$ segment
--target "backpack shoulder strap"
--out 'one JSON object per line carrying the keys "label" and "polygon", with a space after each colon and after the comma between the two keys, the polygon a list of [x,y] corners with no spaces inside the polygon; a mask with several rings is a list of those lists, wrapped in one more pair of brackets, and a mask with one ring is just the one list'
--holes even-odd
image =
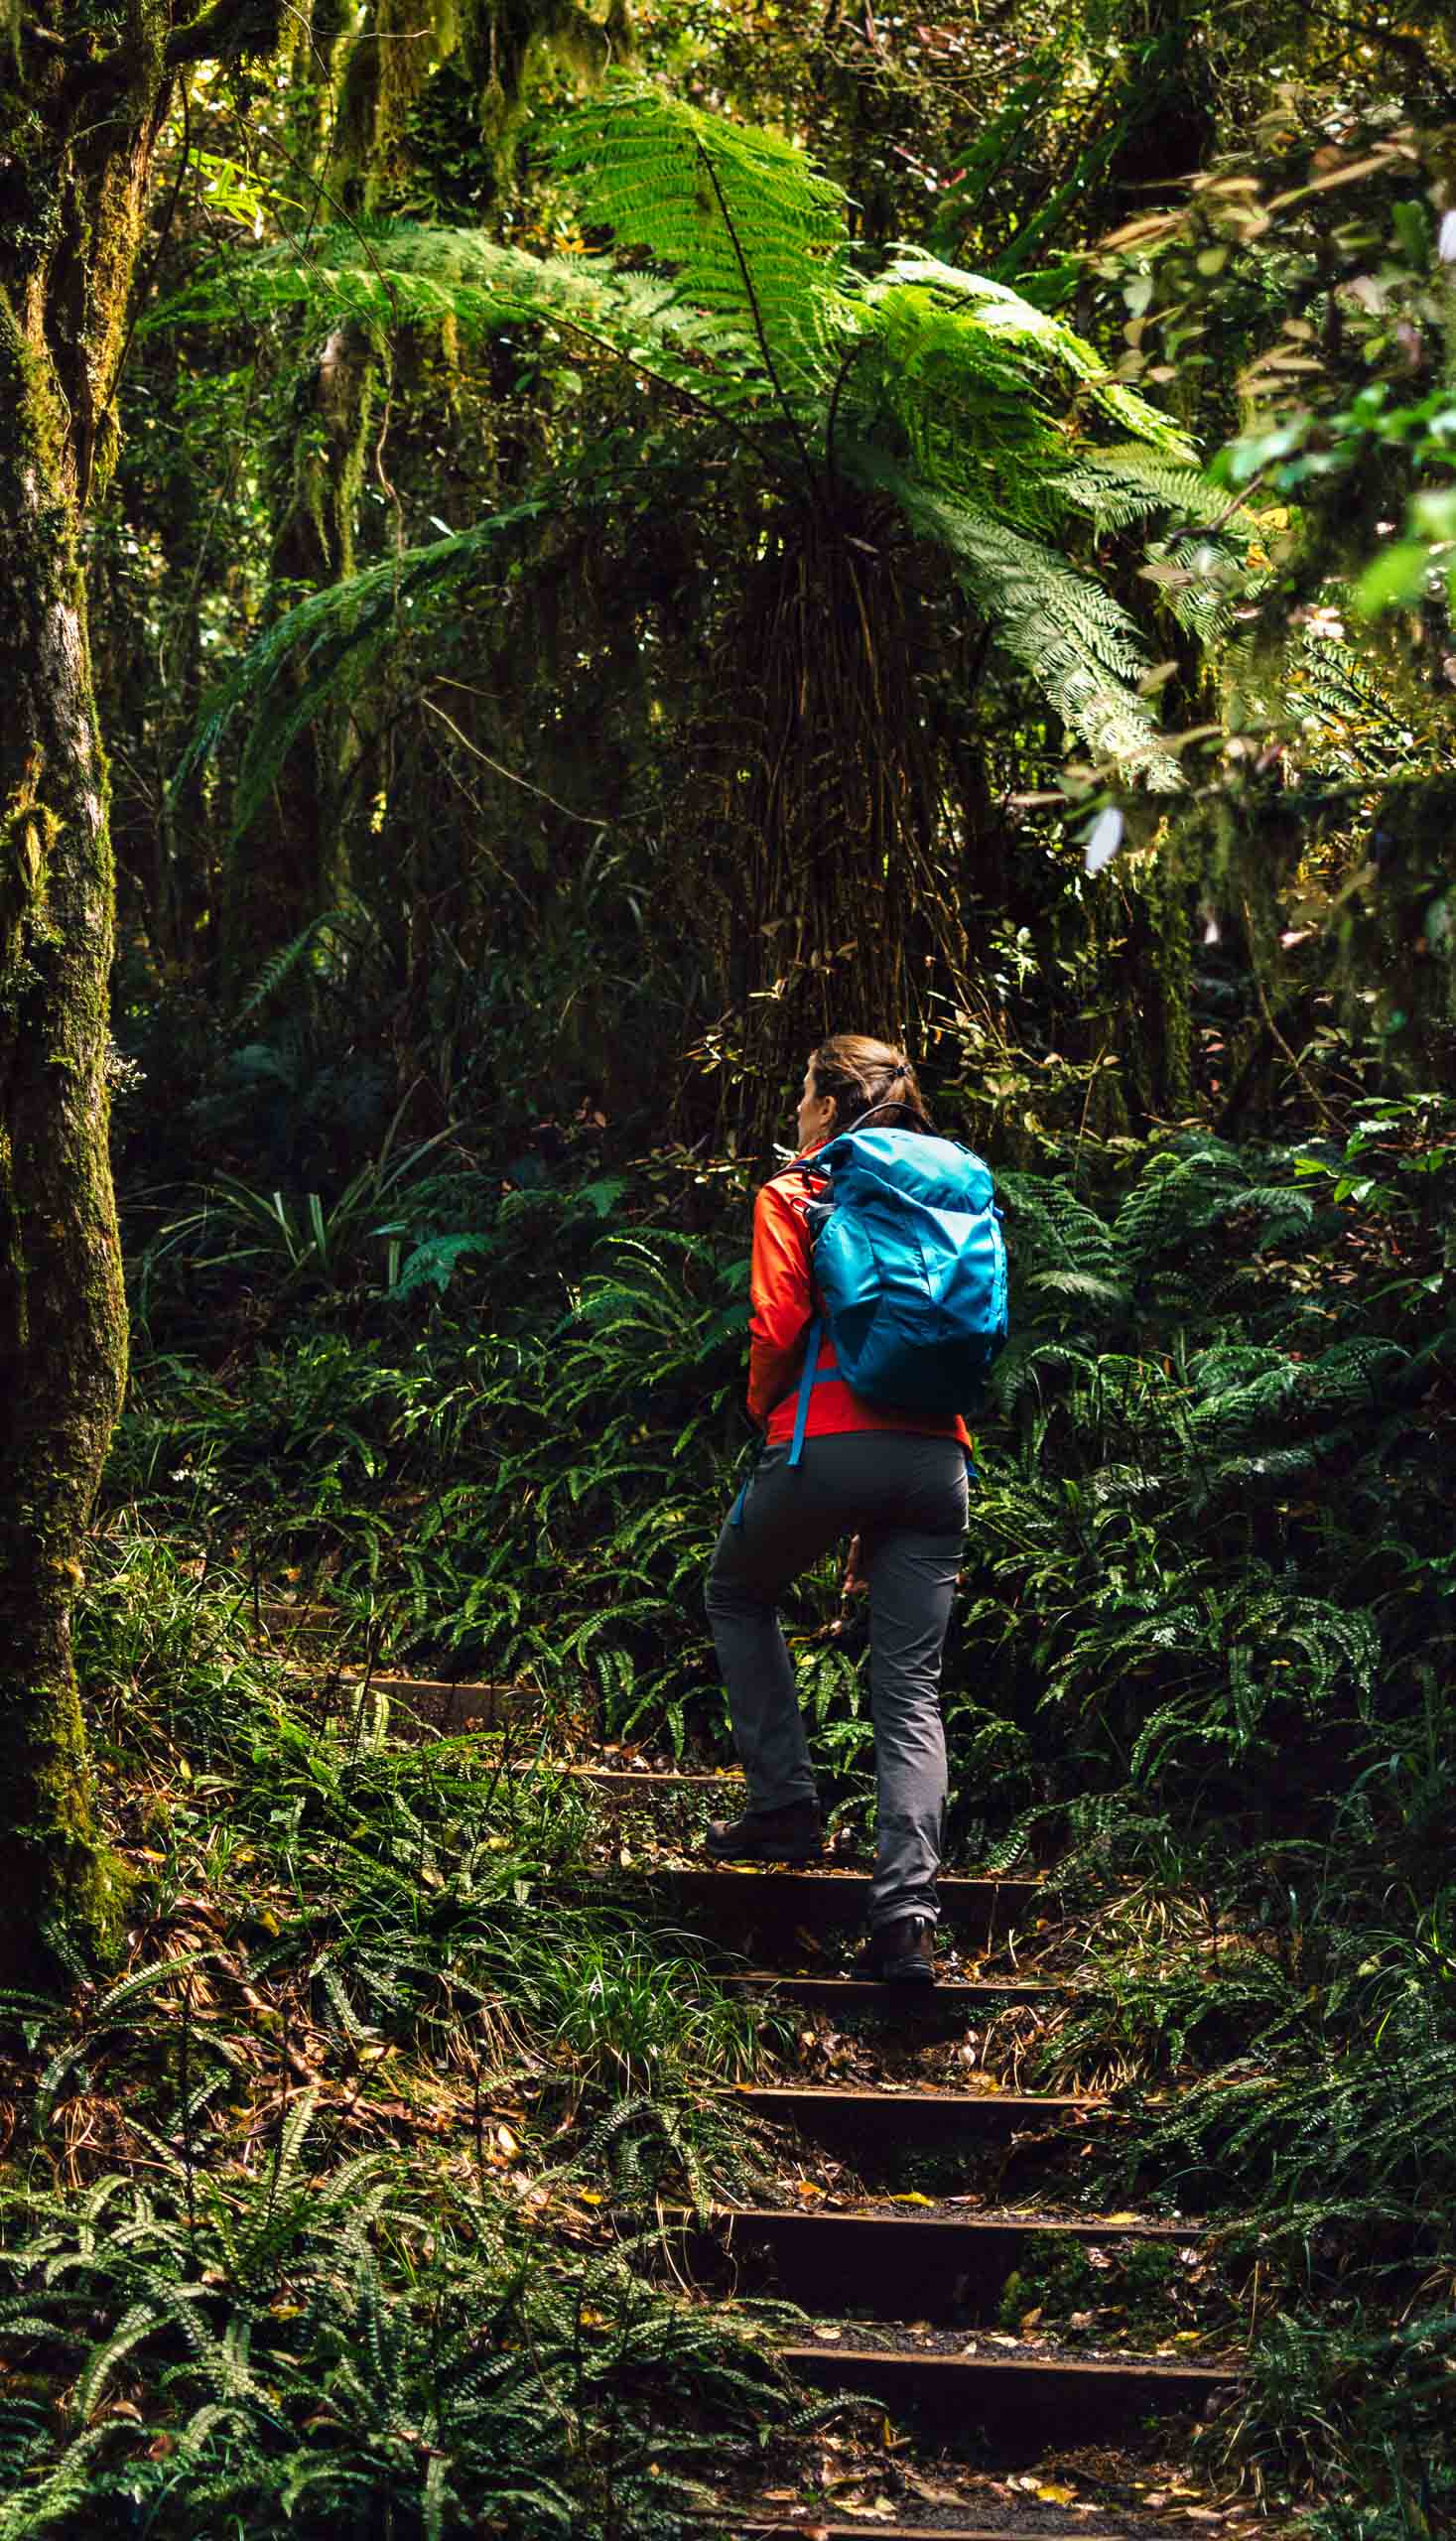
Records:
{"label": "backpack shoulder strap", "polygon": [[812,1390],[815,1382],[823,1328],[823,1319],[817,1315],[809,1325],[804,1366],[799,1386],[795,1421],[788,1463],[791,1468],[800,1464]]}

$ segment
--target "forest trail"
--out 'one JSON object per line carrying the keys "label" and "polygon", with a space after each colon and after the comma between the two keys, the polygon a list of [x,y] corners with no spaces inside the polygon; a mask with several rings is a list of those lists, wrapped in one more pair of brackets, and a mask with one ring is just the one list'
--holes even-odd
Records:
{"label": "forest trail", "polygon": [[[891,2541],[1068,2541],[1091,2530],[1103,2541],[1189,2541],[1226,2522],[1193,2456],[1194,2434],[1232,2401],[1242,2378],[1206,2225],[1178,2212],[1101,2208],[1082,2183],[1124,2118],[1107,2088],[1023,2089],[1017,2079],[1040,2026],[1092,1991],[1058,1955],[1059,1920],[1047,1879],[953,1871],[940,1881],[939,1982],[928,1993],[861,1981],[847,1971],[862,1929],[868,1877],[834,1860],[817,1869],[700,1867],[688,1828],[741,1782],[733,1772],[687,1772],[579,1736],[571,1756],[511,1753],[534,1707],[515,1687],[334,1667],[332,1689],[382,1730],[410,1741],[478,1734],[510,1778],[554,1778],[594,1793],[624,1840],[583,1876],[639,1900],[643,1923],[692,1947],[719,1983],[769,2014],[767,2070],[728,2095],[768,2131],[780,2184],[777,2202],[715,2201],[708,2214],[671,2216],[644,2265],[671,2273],[704,2303],[784,2306],[777,2352],[806,2393],[873,2403],[880,2433],[820,2454],[807,2477],[804,2445],[771,2447],[757,2483],[738,2482],[704,2527],[738,2541],[840,2541],[871,2530]],[[328,1614],[284,1606],[260,1614],[317,1684],[317,1665],[304,1658]],[[606,2211],[627,2238],[640,2231],[640,2213]]]}
{"label": "forest trail", "polygon": [[[801,2146],[800,2204],[719,2213],[696,2253],[705,2277],[712,2273],[706,2240],[716,2238],[723,2276],[737,2295],[778,2295],[807,2315],[780,2349],[795,2376],[813,2390],[866,2395],[884,2409],[885,2458],[875,2480],[854,2474],[857,2503],[842,2521],[804,2503],[775,2515],[765,2498],[741,2500],[734,2535],[969,2532],[977,2487],[1019,2481],[1020,2510],[1004,2507],[980,2529],[1086,2532],[1087,2518],[1048,2520],[1037,2489],[1076,2493],[1057,2474],[1070,2448],[1129,2451],[1181,2449],[1195,2419],[1214,2414],[1238,2384],[1237,2365],[1196,2361],[1202,2335],[1150,2289],[1171,2283],[1204,2239],[1196,2223],[1073,2210],[1077,2169],[1108,2104],[1093,2093],[1036,2093],[1001,2086],[980,2061],[989,2023],[1009,2008],[1036,2016],[1065,1989],[1022,1973],[1016,1939],[1045,1901],[1036,1882],[960,1876],[942,1882],[944,1981],[926,1998],[839,1974],[803,1973],[805,1958],[832,1957],[861,1930],[867,1879],[842,1871],[711,1870],[647,1875],[714,1954],[734,1948],[754,1960],[753,1972],[727,1981],[813,2018],[792,2040],[791,2059],[814,2064],[829,2043],[858,2032],[873,2078],[824,2082],[790,2078],[739,2088],[738,2099]],[[1059,2336],[1040,2294],[1070,2263],[1073,2277],[1102,2276],[1104,2296],[1129,2276],[1148,2288],[1126,2304],[1136,2319],[1121,2334],[1096,2336],[1092,2309],[1075,2311],[1071,2337]],[[955,2506],[955,2461],[979,2474]],[[927,2487],[946,2511],[913,2510]],[[815,2166],[828,2153],[833,2183],[826,2192]],[[1150,2519],[1134,2514],[1118,2525],[1131,2533]]]}

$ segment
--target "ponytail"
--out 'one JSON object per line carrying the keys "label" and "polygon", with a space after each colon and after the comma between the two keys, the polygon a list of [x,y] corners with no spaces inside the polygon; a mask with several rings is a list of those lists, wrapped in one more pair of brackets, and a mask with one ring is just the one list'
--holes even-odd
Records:
{"label": "ponytail", "polygon": [[835,1098],[839,1128],[847,1131],[871,1114],[874,1125],[929,1134],[930,1124],[913,1065],[905,1053],[893,1046],[863,1035],[844,1034],[830,1037],[817,1048],[809,1063],[815,1095]]}

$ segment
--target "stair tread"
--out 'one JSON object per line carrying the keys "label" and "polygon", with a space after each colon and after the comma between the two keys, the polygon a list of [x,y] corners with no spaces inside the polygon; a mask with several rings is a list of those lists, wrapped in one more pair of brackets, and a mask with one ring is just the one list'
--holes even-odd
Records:
{"label": "stair tread", "polygon": [[868,2231],[878,2228],[953,2231],[971,2236],[1036,2232],[1061,2235],[1097,2243],[1128,2239],[1165,2241],[1177,2247],[1207,2236],[1211,2227],[1203,2222],[1121,2216],[1060,2216],[1053,2213],[998,2210],[968,2213],[947,2203],[908,2206],[870,2200],[849,2208],[817,2200],[809,2206],[740,2207],[711,2207],[710,2221],[739,2223],[749,2227],[834,2228]]}
{"label": "stair tread", "polygon": [[1238,2364],[1131,2347],[1094,2352],[1039,2345],[1027,2352],[1024,2340],[999,2341],[992,2333],[930,2327],[912,2337],[904,2332],[898,2340],[885,2335],[892,2325],[883,2322],[834,2322],[834,2340],[798,2339],[787,2340],[776,2350],[788,2361],[809,2355],[817,2358],[968,2369],[992,2366],[1021,2375],[1076,2375],[1093,2379],[1151,2374],[1161,2379],[1193,2375],[1208,2382],[1231,2383],[1241,2380],[1244,2368]]}
{"label": "stair tread", "polygon": [[[723,2508],[710,2519],[713,2530],[728,2529],[737,2541],[787,2541],[811,2528],[818,2541],[864,2541],[865,2532],[872,2532],[876,2541],[1069,2541],[1074,2534],[1085,2541],[1089,2525],[1085,2516],[1076,2520],[1048,2519],[1044,2510],[1033,2520],[1009,2520],[991,2526],[970,2520],[929,2524],[860,2519],[841,2523],[817,2511],[786,2520],[750,2513],[738,2520],[731,2509]],[[1199,2531],[1201,2527],[1172,2521],[1166,2517],[1148,2518],[1140,2527],[1130,2523],[1109,2528],[1099,2519],[1096,2526],[1097,2541],[1142,2541],[1151,2532],[1161,2541],[1170,2541],[1174,2533]]]}
{"label": "stair tread", "polygon": [[1109,2107],[1108,2097],[1088,2094],[1033,2094],[996,2090],[971,2090],[946,2091],[919,2085],[871,2087],[813,2084],[763,2084],[740,2083],[730,2086],[735,2096],[757,2100],[787,2101],[806,2100],[818,2103],[841,2103],[848,2109],[866,2105],[890,2109],[923,2104],[955,2107],[1007,2106],[1028,2110],[1091,2109]]}
{"label": "stair tread", "polygon": [[882,2006],[911,2016],[935,2008],[936,2004],[954,2004],[974,1998],[997,1998],[1020,2003],[1059,1999],[1074,1989],[1054,1981],[1000,1977],[939,1976],[934,1986],[910,1986],[843,1975],[756,1970],[725,1976],[720,1980],[728,1991],[793,1993],[804,1999],[843,2004],[847,2009],[859,2006]]}
{"label": "stair tread", "polygon": [[[761,2499],[720,2506],[711,2517],[713,2530],[729,2530],[737,2541],[786,2541],[811,2529],[818,2541],[861,2541],[871,2531],[877,2541],[1070,2541],[1073,2534],[1086,2541],[1090,2520],[1088,2513],[1059,2514],[1027,2497],[1021,2506],[1004,2510],[999,2520],[990,2524],[974,2504],[949,2508],[954,2520],[919,2521],[836,2520],[832,2507],[803,2507],[776,2517]],[[1206,2532],[1207,2526],[1181,2515],[1163,2511],[1141,2514],[1123,2506],[1116,2522],[1104,2523],[1100,2509],[1094,2526],[1097,2541],[1145,2541],[1152,2534],[1160,2541],[1184,2541],[1184,2537]]]}

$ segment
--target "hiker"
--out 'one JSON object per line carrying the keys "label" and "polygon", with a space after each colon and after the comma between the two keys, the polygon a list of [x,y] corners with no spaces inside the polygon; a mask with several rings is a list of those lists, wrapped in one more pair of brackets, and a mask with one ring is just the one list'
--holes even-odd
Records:
{"label": "hiker", "polygon": [[[871,1703],[877,1774],[877,1853],[868,1906],[869,1939],[858,1972],[878,1982],[931,1984],[947,1767],[939,1704],[941,1659],[967,1523],[967,1429],[955,1413],[899,1411],[865,1400],[838,1372],[834,1343],[826,1328],[807,1393],[801,1385],[809,1331],[816,1315],[811,1211],[825,1184],[803,1167],[830,1140],[861,1123],[931,1135],[914,1069],[904,1053],[876,1039],[847,1033],[825,1040],[809,1060],[797,1114],[798,1155],[757,1193],[753,1223],[748,1412],[765,1430],[764,1452],[719,1538],[705,1597],[749,1799],[743,1815],[709,1827],[706,1850],[718,1860],[802,1864],[822,1853],[821,1813],[776,1601],[792,1579],[843,1538],[851,1538],[845,1590],[868,1587]],[[794,1463],[796,1421],[803,1445]]]}

